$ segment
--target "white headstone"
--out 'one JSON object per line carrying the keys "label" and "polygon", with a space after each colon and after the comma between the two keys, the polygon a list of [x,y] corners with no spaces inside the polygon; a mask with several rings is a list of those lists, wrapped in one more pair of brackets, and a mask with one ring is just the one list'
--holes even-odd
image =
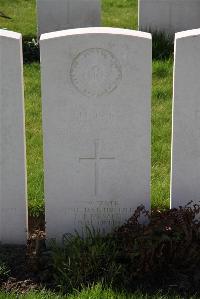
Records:
{"label": "white headstone", "polygon": [[125,222],[139,205],[143,204],[148,210],[150,206],[150,147],[151,83],[151,34],[128,30],[107,28],[88,28],[84,29],[70,30],[42,35],[40,44],[41,48],[43,107],[43,114],[45,161],[45,184],[47,237],[61,239],[64,233],[73,233],[75,229],[81,231],[86,225],[98,228],[102,231],[108,231]]}
{"label": "white headstone", "polygon": [[22,45],[22,41],[21,34],[3,30],[0,30],[0,120],[1,118],[0,125],[0,243],[19,244],[25,244],[27,237],[27,218],[26,195],[26,182],[25,159],[25,141],[24,118],[23,78]]}
{"label": "white headstone", "polygon": [[74,28],[91,27],[96,27],[100,26],[101,20],[100,22],[101,16],[101,9],[100,0],[37,0],[38,27],[38,36],[44,33],[52,32],[62,30]]}
{"label": "white headstone", "polygon": [[172,34],[176,32],[181,31],[198,28],[200,27],[200,0],[139,0],[139,30],[150,30],[151,32],[156,31],[162,31],[167,33]]}
{"label": "white headstone", "polygon": [[184,206],[192,200],[196,202],[200,200],[200,86],[199,82],[200,74],[200,29],[194,30],[177,33],[175,39],[175,54],[174,87],[173,110],[173,131],[172,154],[171,194],[171,206],[173,207]]}

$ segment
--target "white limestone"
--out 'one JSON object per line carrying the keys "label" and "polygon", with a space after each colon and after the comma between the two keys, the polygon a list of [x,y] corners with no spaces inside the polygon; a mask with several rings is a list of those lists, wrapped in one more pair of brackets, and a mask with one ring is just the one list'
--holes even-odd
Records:
{"label": "white limestone", "polygon": [[172,34],[176,32],[181,31],[198,28],[200,27],[200,0],[139,0],[139,29],[142,30],[159,31],[163,31],[167,33]]}
{"label": "white limestone", "polygon": [[175,44],[174,88],[173,109],[173,131],[172,154],[171,192],[171,206],[173,207],[184,206],[192,200],[195,202],[199,202],[200,198],[200,98],[200,86],[199,82],[200,72],[200,29],[176,33]]}
{"label": "white limestone", "polygon": [[22,57],[22,40],[20,34],[4,30],[0,30],[0,120],[1,118],[0,125],[0,243],[19,244],[25,244],[27,236],[27,218],[26,195],[26,183],[25,160],[25,147],[24,124],[24,108],[23,87],[22,66],[23,68]]}
{"label": "white limestone", "polygon": [[151,81],[151,34],[128,30],[107,28],[89,28],[84,29],[70,30],[42,35],[40,43],[41,50],[43,118],[44,137],[45,179],[45,194],[46,206],[47,238],[56,238],[60,241],[64,233],[73,233],[75,229],[81,232],[87,224],[103,231],[107,231],[125,222],[139,205],[144,204],[148,210],[150,206],[149,190],[150,184],[150,141]]}
{"label": "white limestone", "polygon": [[74,28],[89,27],[96,27],[100,26],[101,20],[100,22],[101,16],[101,9],[100,0],[37,0],[38,27],[38,37],[43,33],[51,32],[68,29]]}

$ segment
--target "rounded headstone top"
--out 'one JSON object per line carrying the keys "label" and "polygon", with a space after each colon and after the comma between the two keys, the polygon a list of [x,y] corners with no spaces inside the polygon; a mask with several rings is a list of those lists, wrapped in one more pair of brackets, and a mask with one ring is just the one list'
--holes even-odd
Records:
{"label": "rounded headstone top", "polygon": [[63,37],[80,35],[89,34],[109,34],[126,36],[130,36],[138,38],[142,38],[151,40],[152,39],[152,35],[150,33],[139,31],[134,30],[117,28],[105,27],[91,27],[87,28],[83,28],[71,29],[47,33],[41,35],[40,41]]}

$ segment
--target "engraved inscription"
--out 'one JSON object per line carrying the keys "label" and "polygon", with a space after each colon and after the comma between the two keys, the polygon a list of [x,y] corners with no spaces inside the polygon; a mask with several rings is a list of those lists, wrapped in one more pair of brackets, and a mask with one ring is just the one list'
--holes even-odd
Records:
{"label": "engraved inscription", "polygon": [[116,201],[106,201],[108,202],[102,201],[97,201],[95,202],[86,202],[86,207],[78,208],[69,208],[66,210],[66,214],[71,213],[75,214],[74,215],[74,225],[77,226],[83,227],[86,225],[96,227],[103,229],[109,228],[116,227],[123,224],[125,219],[127,219],[135,212],[134,208],[128,207],[121,207],[119,203]]}
{"label": "engraved inscription", "polygon": [[94,191],[94,195],[97,196],[98,192],[99,174],[99,162],[102,160],[115,160],[115,157],[111,157],[105,156],[104,157],[99,155],[99,141],[97,140],[96,139],[94,144],[95,148],[95,151],[94,156],[90,157],[80,157],[79,159],[79,163],[82,160],[90,160],[94,162],[94,172],[95,182]]}
{"label": "engraved inscription", "polygon": [[108,94],[115,90],[118,86],[122,78],[122,73],[120,64],[117,59],[112,53],[107,50],[99,48],[91,48],[79,53],[77,57],[73,60],[70,71],[70,75],[71,81],[75,88],[82,94],[89,97],[93,96],[98,97]]}

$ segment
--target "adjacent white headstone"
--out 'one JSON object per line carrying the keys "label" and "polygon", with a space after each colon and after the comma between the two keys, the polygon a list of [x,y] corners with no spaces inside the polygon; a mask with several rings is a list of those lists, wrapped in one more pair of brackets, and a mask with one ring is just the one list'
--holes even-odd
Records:
{"label": "adjacent white headstone", "polygon": [[96,27],[100,26],[101,20],[100,22],[101,16],[101,7],[100,0],[37,0],[38,27],[38,36],[44,33],[52,32],[62,30],[74,28],[91,27]]}
{"label": "adjacent white headstone", "polygon": [[172,154],[171,194],[171,206],[173,207],[184,206],[192,200],[196,202],[200,200],[200,86],[199,82],[200,74],[200,29],[176,33],[175,44],[174,96],[173,101],[173,131]]}
{"label": "adjacent white headstone", "polygon": [[75,229],[80,232],[87,225],[107,231],[121,224],[131,216],[136,208],[142,204],[149,210],[150,204],[149,192],[150,182],[150,145],[151,77],[151,34],[122,29],[100,28],[88,28],[86,29],[70,30],[42,35],[40,44],[41,48],[43,108],[44,143],[45,157],[45,185],[46,207],[47,237],[61,239],[64,233],[73,233]]}
{"label": "adjacent white headstone", "polygon": [[147,30],[152,32],[155,31],[162,31],[167,33],[172,34],[176,32],[181,31],[198,28],[200,27],[200,0],[139,0],[139,30]]}
{"label": "adjacent white headstone", "polygon": [[27,237],[27,218],[26,195],[26,182],[25,159],[24,109],[23,86],[23,81],[22,70],[23,66],[22,57],[22,41],[21,34],[3,30],[0,30],[0,120],[1,118],[0,125],[0,243],[19,244],[25,244]]}

